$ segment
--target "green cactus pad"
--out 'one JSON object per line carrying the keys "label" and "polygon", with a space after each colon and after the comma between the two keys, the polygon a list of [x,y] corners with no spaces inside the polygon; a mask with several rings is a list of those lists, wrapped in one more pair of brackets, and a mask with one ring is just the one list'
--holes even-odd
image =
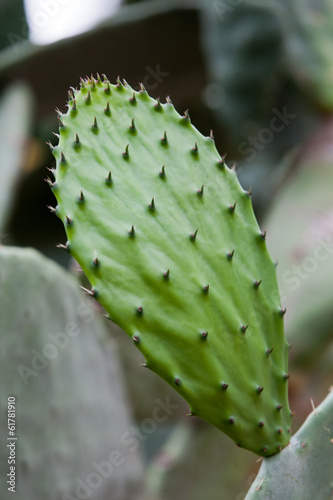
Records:
{"label": "green cactus pad", "polygon": [[108,312],[111,319],[127,333],[146,358],[147,366],[174,387],[190,404],[190,413],[208,421],[230,436],[238,445],[264,456],[275,454],[290,441],[290,418],[287,394],[287,367],[288,345],[285,339],[275,267],[266,249],[265,234],[259,228],[253,212],[250,194],[241,188],[234,170],[229,169],[217,151],[212,137],[203,137],[191,123],[188,113],[180,116],[168,98],[165,105],[151,98],[143,88],[137,93],[125,82],[118,80],[116,86],[92,77],[81,81],[81,88],[70,93],[67,113],[59,116],[60,124],[59,145],[53,149],[56,160],[55,183],[50,182],[58,202],[56,213],[64,223],[68,238],[65,247],[79,263],[91,282],[92,293]]}

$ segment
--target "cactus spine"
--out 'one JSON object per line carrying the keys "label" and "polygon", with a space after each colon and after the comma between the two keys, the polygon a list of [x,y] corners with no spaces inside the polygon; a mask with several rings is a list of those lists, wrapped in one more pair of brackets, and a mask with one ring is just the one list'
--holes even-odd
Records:
{"label": "cactus spine", "polygon": [[174,387],[190,404],[190,413],[208,421],[230,436],[238,445],[264,456],[275,454],[289,442],[291,417],[287,397],[287,367],[288,345],[284,336],[283,319],[274,264],[266,249],[265,232],[260,231],[253,212],[250,194],[240,186],[235,171],[228,167],[217,151],[212,136],[204,138],[192,124],[188,112],[180,116],[168,98],[165,104],[151,98],[143,87],[137,92],[119,78],[115,86],[99,77],[81,80],[81,88],[69,93],[68,112],[59,115],[59,142],[53,151],[56,161],[55,182],[49,181],[58,202],[56,213],[64,223],[68,239],[64,246],[80,264],[92,284],[91,293],[107,310],[111,319],[125,331],[144,355],[147,366]]}

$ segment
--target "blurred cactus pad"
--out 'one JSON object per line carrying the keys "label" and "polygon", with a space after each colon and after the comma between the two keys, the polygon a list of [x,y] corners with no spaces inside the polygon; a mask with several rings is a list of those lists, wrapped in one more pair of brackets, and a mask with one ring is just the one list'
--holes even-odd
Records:
{"label": "blurred cactus pad", "polygon": [[59,144],[52,150],[56,160],[55,181],[48,180],[58,201],[55,213],[64,223],[68,239],[63,246],[78,261],[93,286],[90,293],[103,305],[112,320],[128,334],[145,357],[147,366],[174,387],[190,405],[189,414],[203,418],[230,436],[238,445],[263,456],[273,455],[287,445],[290,439],[291,415],[288,404],[288,344],[285,337],[275,266],[267,250],[265,233],[260,230],[253,211],[250,193],[242,188],[233,169],[228,167],[216,149],[213,135],[204,138],[192,124],[188,111],[181,116],[167,97],[166,104],[151,98],[143,87],[137,92],[119,78],[114,85],[98,76],[81,80],[80,89],[69,91],[68,109],[65,114],[59,113]]}
{"label": "blurred cactus pad", "polygon": [[[142,500],[143,481],[142,476],[143,470],[139,452],[135,453],[121,444],[121,437],[130,428],[132,421],[131,415],[124,392],[124,383],[115,345],[95,311],[92,303],[79,292],[75,279],[61,267],[34,249],[5,246],[0,246],[0,300],[2,307],[0,318],[1,344],[0,391],[16,400],[17,443],[16,462],[16,492],[7,491],[9,478],[8,447],[9,440],[4,436],[0,453],[1,500],[8,500],[13,497],[19,500],[59,500],[88,498],[93,500],[130,498],[134,500]],[[100,471],[100,464],[108,464],[108,472],[103,472],[103,479],[90,488],[85,480]],[[2,397],[0,407],[2,429],[7,428],[7,398]],[[113,452],[122,457],[115,469],[118,473],[112,473]]]}

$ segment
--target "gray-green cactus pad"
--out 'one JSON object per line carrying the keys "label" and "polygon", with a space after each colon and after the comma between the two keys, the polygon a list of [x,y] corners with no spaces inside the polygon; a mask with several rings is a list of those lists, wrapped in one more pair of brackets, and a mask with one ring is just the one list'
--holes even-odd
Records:
{"label": "gray-green cactus pad", "polygon": [[57,162],[54,184],[50,181],[58,202],[56,213],[64,222],[68,238],[65,247],[80,264],[92,284],[92,293],[108,311],[112,320],[125,330],[146,358],[147,366],[168,382],[189,402],[191,413],[205,419],[225,432],[239,445],[264,456],[276,453],[289,442],[290,422],[287,394],[287,367],[288,345],[284,337],[283,320],[274,264],[267,251],[264,233],[259,228],[253,212],[250,194],[242,189],[233,170],[229,169],[217,151],[212,137],[203,137],[191,123],[188,113],[180,117],[169,99],[165,105],[151,98],[144,89],[136,93],[125,81],[112,85],[106,80],[90,78],[81,82],[81,89],[69,95],[68,112],[60,117],[60,138],[54,153]]}
{"label": "gray-green cactus pad", "polygon": [[258,475],[246,497],[246,500],[333,500],[333,390],[325,399],[309,416],[301,428],[292,438],[289,445],[278,455],[264,460]]}
{"label": "gray-green cactus pad", "polygon": [[[1,313],[0,317],[1,349],[0,355],[1,429],[0,471],[1,475],[1,500],[67,500],[83,498],[102,500],[106,498],[142,500],[142,468],[138,455],[125,440],[132,423],[125,396],[121,370],[113,344],[108,337],[90,301],[81,294],[74,279],[60,267],[34,250],[0,246],[0,293]],[[16,428],[15,437],[7,434],[7,397],[15,397]],[[7,476],[11,465],[15,467],[16,486],[15,493],[8,491]],[[15,464],[8,464],[9,447],[12,438],[16,437]]]}

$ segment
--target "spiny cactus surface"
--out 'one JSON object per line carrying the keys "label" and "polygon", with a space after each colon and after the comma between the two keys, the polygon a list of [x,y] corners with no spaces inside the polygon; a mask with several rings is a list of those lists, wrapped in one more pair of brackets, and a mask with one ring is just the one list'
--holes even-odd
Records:
{"label": "spiny cactus surface", "polygon": [[91,293],[105,308],[113,321],[123,328],[144,355],[147,366],[174,387],[190,404],[190,413],[208,421],[230,436],[238,445],[265,456],[277,453],[289,442],[291,417],[287,397],[287,368],[288,346],[284,334],[275,266],[267,251],[264,233],[259,228],[253,212],[250,194],[240,186],[235,171],[229,168],[217,152],[212,136],[204,138],[191,123],[188,111],[181,117],[168,98],[165,104],[151,98],[143,88],[137,93],[125,82],[118,80],[116,85],[92,77],[81,81],[81,89],[70,91],[67,114],[60,114],[59,144],[53,150],[56,161],[55,182],[49,181],[58,202],[55,212],[65,224],[68,240],[64,246],[79,263],[91,282]]}
{"label": "spiny cactus surface", "polygon": [[314,500],[333,500],[333,392],[332,387],[330,392],[323,402],[316,408],[312,412],[299,430],[292,438],[289,446],[278,455],[264,460],[260,469],[259,473],[247,495],[245,500]]}

